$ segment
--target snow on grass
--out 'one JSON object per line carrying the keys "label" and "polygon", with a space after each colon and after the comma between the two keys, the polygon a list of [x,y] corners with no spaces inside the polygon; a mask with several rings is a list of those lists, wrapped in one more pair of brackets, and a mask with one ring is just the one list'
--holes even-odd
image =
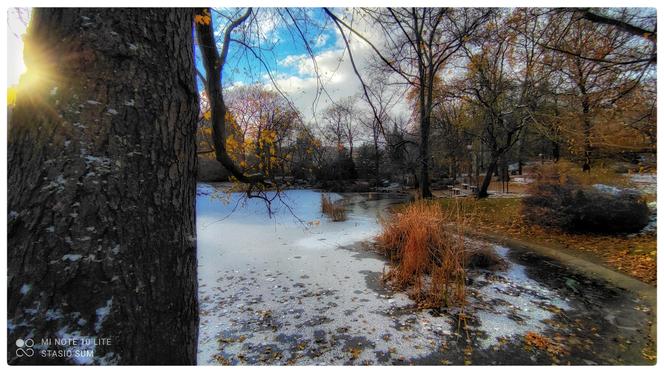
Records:
{"label": "snow on grass", "polygon": [[45,316],[44,316],[47,321],[51,321],[61,319],[64,317],[61,310],[59,309],[48,309],[45,314]]}

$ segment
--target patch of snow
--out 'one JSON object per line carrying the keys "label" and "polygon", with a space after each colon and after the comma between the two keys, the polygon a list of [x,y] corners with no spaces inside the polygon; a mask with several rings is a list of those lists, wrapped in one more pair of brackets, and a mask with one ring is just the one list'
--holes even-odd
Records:
{"label": "patch of snow", "polygon": [[39,312],[40,306],[40,302],[36,301],[32,304],[34,304],[34,307],[30,308],[24,308],[24,313],[30,315],[34,316],[35,315]]}
{"label": "patch of snow", "polygon": [[47,321],[51,321],[56,320],[64,318],[63,317],[62,311],[58,309],[56,310],[52,309],[48,309],[45,314],[45,318]]}
{"label": "patch of snow", "polygon": [[621,188],[617,188],[617,187],[604,184],[594,184],[593,187],[594,188],[598,191],[609,194],[615,196],[619,195],[623,190]]}
{"label": "patch of snow", "polygon": [[[509,249],[503,246],[495,245],[494,248],[497,254],[509,263],[508,270],[495,273],[496,280],[478,290],[475,301],[485,305],[498,304],[485,310],[478,311],[477,316],[481,323],[479,328],[487,334],[487,339],[480,339],[480,346],[485,349],[499,343],[499,338],[503,337],[508,338],[518,335],[522,335],[529,331],[542,331],[548,327],[545,321],[556,316],[550,309],[570,310],[571,306],[558,295],[556,291],[547,288],[532,279],[526,274],[525,267],[510,261],[508,257]],[[517,322],[512,315],[521,320]]]}
{"label": "patch of snow", "polygon": [[20,289],[20,293],[23,295],[25,295],[29,293],[32,287],[32,285],[30,284],[23,284]]}
{"label": "patch of snow", "polygon": [[643,173],[641,174],[634,174],[630,175],[630,180],[636,185],[637,189],[646,194],[657,194],[657,173]]}
{"label": "patch of snow", "polygon": [[85,155],[84,158],[87,164],[88,163],[99,163],[105,165],[111,164],[111,160],[107,157],[101,157],[89,155]]}
{"label": "patch of snow", "polygon": [[53,180],[48,184],[43,187],[42,186],[42,190],[48,190],[55,189],[59,191],[65,190],[64,189],[64,187],[66,183],[66,181],[63,175],[61,174],[57,176],[55,180]]}
{"label": "patch of snow", "polygon": [[97,105],[101,104],[100,102],[93,100],[87,100],[86,102],[89,104],[93,105]]}
{"label": "patch of snow", "polygon": [[117,115],[118,113],[118,111],[112,108],[110,108],[106,111],[110,114],[113,115]]}
{"label": "patch of snow", "polygon": [[99,333],[104,322],[110,313],[113,301],[113,297],[107,301],[105,306],[96,309],[96,313],[95,330],[98,334]]}
{"label": "patch of snow", "polygon": [[64,261],[70,261],[72,262],[80,260],[82,257],[82,255],[78,254],[67,254],[62,257],[63,262]]}

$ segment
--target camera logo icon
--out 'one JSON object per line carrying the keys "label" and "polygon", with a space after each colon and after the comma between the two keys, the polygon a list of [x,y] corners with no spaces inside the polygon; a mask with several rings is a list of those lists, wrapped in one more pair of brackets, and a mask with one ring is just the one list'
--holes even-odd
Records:
{"label": "camera logo icon", "polygon": [[32,357],[34,354],[34,349],[32,348],[34,345],[34,341],[31,339],[20,339],[20,338],[16,340],[15,344],[17,348],[15,353],[17,357]]}

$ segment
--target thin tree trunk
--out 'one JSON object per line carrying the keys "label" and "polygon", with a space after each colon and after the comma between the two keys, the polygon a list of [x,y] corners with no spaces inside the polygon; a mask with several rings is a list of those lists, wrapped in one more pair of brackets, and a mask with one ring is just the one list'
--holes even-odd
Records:
{"label": "thin tree trunk", "polygon": [[478,198],[484,198],[488,197],[488,188],[490,184],[492,176],[495,171],[497,167],[498,161],[498,157],[493,157],[493,158],[488,168],[477,195]]}
{"label": "thin tree trunk", "polygon": [[[20,88],[8,135],[8,363],[13,364],[86,363],[101,364],[196,364],[198,325],[195,224],[196,123],[198,115],[198,100],[195,86],[192,34],[192,11],[184,9],[55,9],[35,8],[27,34],[25,56],[28,73],[37,68],[49,74],[36,86]],[[109,338],[111,345],[96,346],[93,359],[43,358],[38,349],[43,338]],[[36,353],[31,357],[16,357],[16,339],[34,339]]]}
{"label": "thin tree trunk", "polygon": [[378,130],[375,125],[373,129],[375,159],[374,160],[374,165],[375,179],[376,187],[380,187],[380,157],[378,141]]}
{"label": "thin tree trunk", "polygon": [[582,167],[584,172],[589,172],[591,168],[591,160],[592,146],[590,141],[591,133],[591,120],[589,114],[590,109],[590,105],[588,99],[585,95],[582,102],[583,112],[583,119],[584,153],[584,163]]}
{"label": "thin tree trunk", "polygon": [[552,150],[552,157],[555,163],[556,163],[559,161],[560,157],[560,146],[559,142],[555,140],[551,140]]}

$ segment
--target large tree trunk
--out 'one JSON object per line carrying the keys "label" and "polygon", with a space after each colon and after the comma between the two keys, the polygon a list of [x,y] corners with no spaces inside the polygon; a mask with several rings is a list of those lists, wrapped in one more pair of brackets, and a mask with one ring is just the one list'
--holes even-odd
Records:
{"label": "large tree trunk", "polygon": [[[195,226],[195,132],[198,109],[193,60],[192,11],[173,9],[35,9],[27,35],[25,55],[29,74],[42,73],[38,84],[21,86],[8,132],[8,359],[10,364],[87,363],[108,364],[196,364],[198,322]],[[108,338],[111,344],[94,348],[94,359],[42,357],[42,338]],[[16,357],[18,339],[34,339],[34,356]]]}

